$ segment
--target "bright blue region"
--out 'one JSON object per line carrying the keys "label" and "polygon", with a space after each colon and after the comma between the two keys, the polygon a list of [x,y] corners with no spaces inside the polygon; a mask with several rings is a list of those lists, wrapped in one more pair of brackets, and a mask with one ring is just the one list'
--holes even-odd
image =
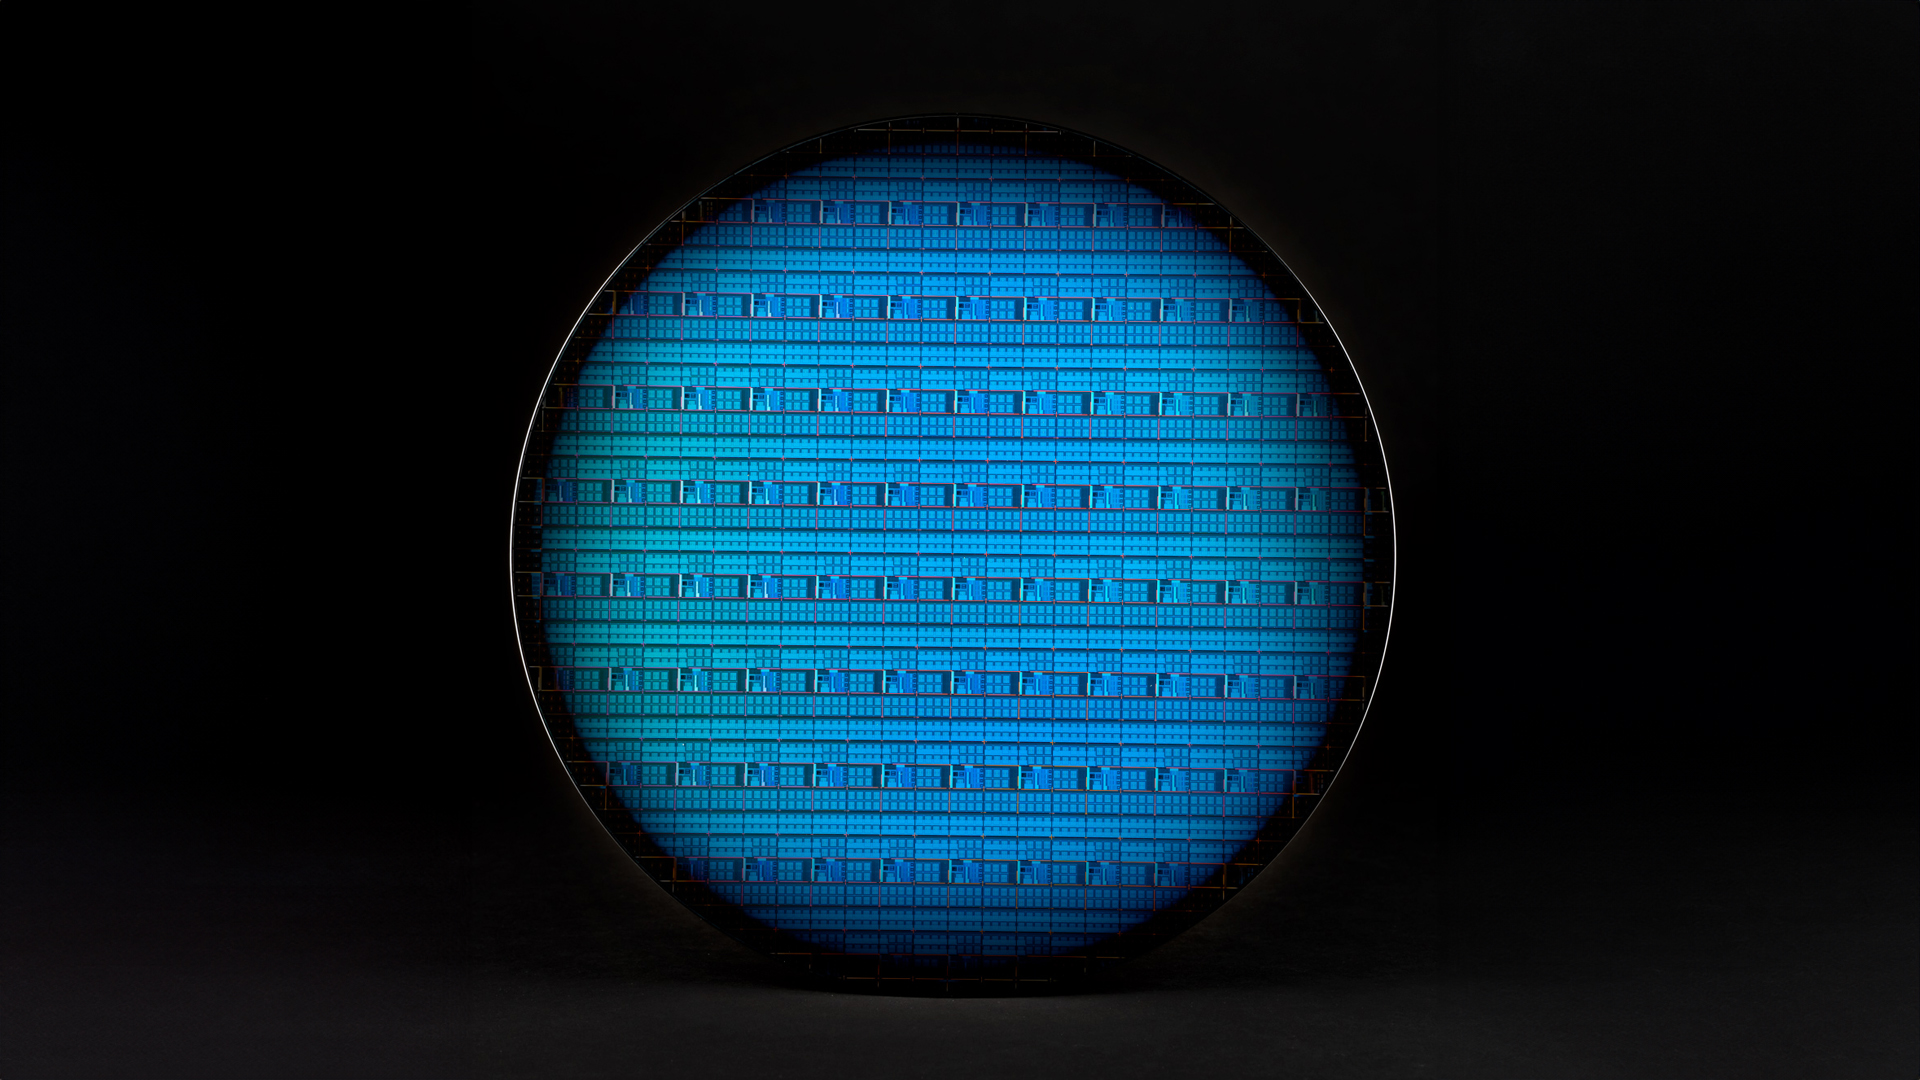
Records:
{"label": "bright blue region", "polygon": [[[555,686],[570,686],[574,723],[642,828],[677,865],[758,920],[832,951],[943,953],[1076,951],[1137,925],[1230,861],[1287,802],[1343,690],[1359,634],[1363,549],[1357,467],[1319,359],[1300,342],[1296,298],[1277,296],[1215,238],[1151,192],[1069,160],[954,155],[909,151],[839,160],[776,182],[690,234],[637,291],[619,294],[613,325],[583,368],[546,470],[542,602]],[[991,204],[958,197],[968,164],[991,170]]]}

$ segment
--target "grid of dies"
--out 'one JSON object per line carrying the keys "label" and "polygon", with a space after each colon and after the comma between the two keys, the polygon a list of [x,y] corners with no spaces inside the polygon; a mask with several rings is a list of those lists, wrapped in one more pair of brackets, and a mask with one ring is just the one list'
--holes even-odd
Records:
{"label": "grid of dies", "polygon": [[1297,288],[1228,251],[1203,204],[1185,205],[1080,161],[957,143],[852,155],[771,179],[750,196],[698,201],[667,228],[668,252],[603,295],[580,332],[586,347],[549,389],[520,493],[517,603],[545,713],[562,719],[577,781],[631,832],[642,865],[725,927],[766,932],[780,952],[937,960],[943,977],[1027,958],[1119,954],[1170,926],[1168,912],[1205,910],[1258,869],[1324,786],[1369,687],[1355,660],[1389,607],[1388,510],[1362,399],[1333,383],[1307,329],[1319,319]]}

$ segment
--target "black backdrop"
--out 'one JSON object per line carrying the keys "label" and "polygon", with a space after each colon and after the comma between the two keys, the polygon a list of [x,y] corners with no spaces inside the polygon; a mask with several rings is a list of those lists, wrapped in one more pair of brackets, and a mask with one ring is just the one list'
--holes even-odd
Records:
{"label": "black backdrop", "polygon": [[[169,10],[123,20],[5,10],[5,308],[9,460],[1,1070],[7,1075],[1124,1075],[1219,1070],[1307,1076],[1911,1076],[1917,1054],[1909,463],[1920,13],[1911,3],[1621,5],[1291,3],[1198,10],[978,8],[690,11],[626,5],[486,5],[443,25],[295,18],[251,27]],[[1370,392],[1394,473],[1401,545],[1394,640],[1372,715],[1338,784],[1298,841],[1240,898],[1179,941],[1074,995],[951,1002],[826,992],[710,932],[644,880],[582,808],[544,740],[519,675],[505,590],[506,520],[520,436],[549,362],[592,289],[654,222],[728,171],[808,134],[885,116],[955,110],[1033,117],[1094,133],[1163,163],[1217,196],[1277,246],[1341,330]]]}

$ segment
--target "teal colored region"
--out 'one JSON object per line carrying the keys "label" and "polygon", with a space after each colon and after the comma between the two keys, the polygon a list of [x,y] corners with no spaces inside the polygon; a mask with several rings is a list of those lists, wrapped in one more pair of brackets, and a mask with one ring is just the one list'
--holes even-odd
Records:
{"label": "teal colored region", "polygon": [[951,136],[818,161],[769,178],[750,193],[695,201],[597,301],[547,394],[522,479],[515,576],[523,639],[544,714],[584,793],[649,873],[699,912],[753,944],[838,976],[944,980],[1060,977],[1151,946],[1230,896],[1283,845],[1338,765],[1370,688],[1391,582],[1384,478],[1363,397],[1310,300],[1274,258],[1241,255],[1245,232],[1183,184],[1135,181],[1090,161]]}

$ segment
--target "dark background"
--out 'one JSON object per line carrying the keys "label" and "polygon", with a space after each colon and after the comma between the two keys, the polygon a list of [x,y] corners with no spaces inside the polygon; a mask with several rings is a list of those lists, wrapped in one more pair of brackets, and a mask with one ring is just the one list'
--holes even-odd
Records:
{"label": "dark background", "polygon": [[[1530,1077],[1913,1076],[1920,1053],[1910,560],[1920,9],[1910,3],[1620,5],[1334,2],[1183,8],[974,7],[684,10],[642,5],[482,5],[446,23],[234,22],[189,12],[0,11],[5,151],[0,231],[8,460],[0,1070],[5,1076],[1176,1075]],[[1097,134],[1180,172],[1247,220],[1289,261],[1343,334],[1372,398],[1393,470],[1400,542],[1395,634],[1370,720],[1332,795],[1275,867],[1199,929],[1079,994],[991,1000],[888,999],[822,990],[706,928],[643,879],[580,804],[547,745],[519,674],[505,583],[507,516],[521,435],[551,359],[592,290],[656,221],[735,167],[807,135],[885,116],[956,110],[1030,117]]]}

